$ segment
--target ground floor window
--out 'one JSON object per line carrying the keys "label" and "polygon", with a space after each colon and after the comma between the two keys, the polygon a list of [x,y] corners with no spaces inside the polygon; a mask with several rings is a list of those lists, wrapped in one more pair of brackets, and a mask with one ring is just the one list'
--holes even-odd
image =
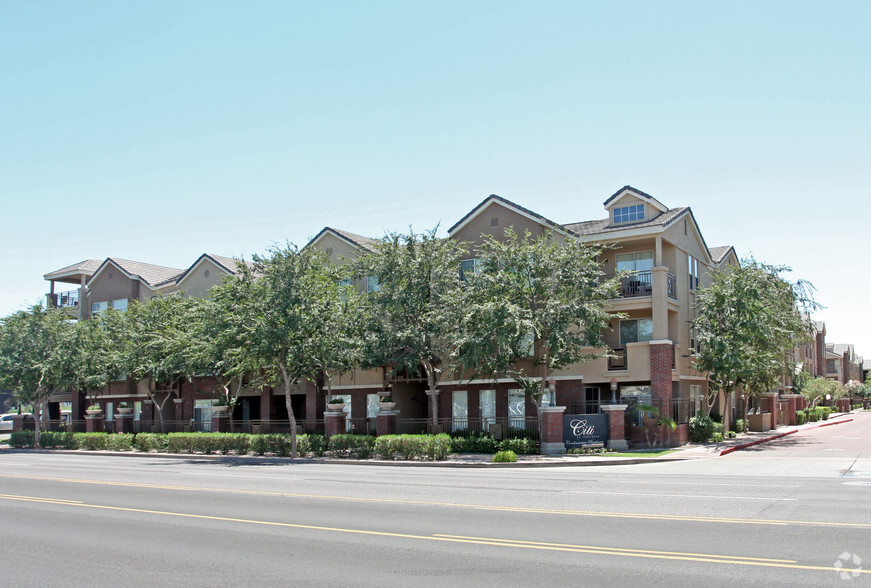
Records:
{"label": "ground floor window", "polygon": [[489,428],[489,424],[495,424],[496,420],[496,405],[495,390],[481,390],[479,393],[479,406],[480,416],[482,420],[482,429],[486,432]]}
{"label": "ground floor window", "polygon": [[690,392],[690,417],[696,416],[702,413],[702,407],[701,402],[703,401],[702,390],[702,386],[697,384],[692,384],[689,386]]}
{"label": "ground floor window", "polygon": [[650,406],[652,401],[651,388],[649,385],[643,386],[625,385],[619,387],[620,393],[620,402],[628,406],[626,412],[631,415],[633,425],[642,425],[644,416],[643,412],[638,409],[639,406]]}
{"label": "ground floor window", "polygon": [[584,409],[586,414],[596,414],[600,412],[601,398],[601,390],[597,387],[585,387],[585,402]]}
{"label": "ground floor window", "polygon": [[468,391],[453,391],[452,396],[452,431],[466,430],[468,427]]}
{"label": "ground floor window", "polygon": [[214,401],[210,399],[203,400],[195,400],[194,411],[194,426],[195,430],[205,432],[211,432],[211,421]]}
{"label": "ground floor window", "polygon": [[352,404],[351,395],[347,394],[343,395],[339,394],[339,395],[334,394],[332,398],[342,398],[345,404],[343,410],[346,416],[345,423],[346,421],[346,432],[350,433],[352,430],[353,424],[351,420],[352,416]]}
{"label": "ground floor window", "polygon": [[525,428],[525,394],[523,390],[519,389],[510,389],[508,395],[509,427],[518,428]]}

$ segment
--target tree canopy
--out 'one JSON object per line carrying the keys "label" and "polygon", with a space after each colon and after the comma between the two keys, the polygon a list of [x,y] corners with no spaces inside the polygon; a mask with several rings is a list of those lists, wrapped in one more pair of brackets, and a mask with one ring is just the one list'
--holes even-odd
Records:
{"label": "tree canopy", "polygon": [[743,260],[739,265],[714,274],[710,286],[699,288],[695,306],[698,314],[693,323],[700,348],[695,357],[695,369],[708,373],[713,394],[724,390],[728,402],[731,392],[741,388],[753,399],[778,385],[780,380],[795,373],[793,349],[809,338],[813,327],[809,313],[819,307],[812,297],[813,286],[804,281],[790,282],[781,276],[791,268],[764,264],[752,259]]}
{"label": "tree canopy", "polygon": [[553,372],[592,358],[605,347],[601,330],[609,328],[614,315],[608,312],[609,300],[617,297],[618,277],[606,278],[597,259],[602,249],[571,238],[563,239],[552,232],[533,237],[528,231],[521,235],[508,228],[502,241],[487,235],[479,251],[478,273],[469,277],[465,295],[460,356],[465,367],[487,377],[506,375],[513,378],[539,406],[549,378]]}

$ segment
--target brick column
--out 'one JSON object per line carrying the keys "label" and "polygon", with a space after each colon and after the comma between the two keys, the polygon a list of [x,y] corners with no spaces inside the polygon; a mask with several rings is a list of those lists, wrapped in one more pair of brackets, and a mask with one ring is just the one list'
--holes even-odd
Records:
{"label": "brick column", "polygon": [[327,440],[333,435],[346,433],[346,413],[343,411],[329,411],[324,413],[325,419],[325,436]]}
{"label": "brick column", "polygon": [[652,404],[663,411],[663,414],[668,415],[671,411],[672,387],[672,375],[673,345],[669,340],[650,341],[650,371]]}
{"label": "brick column", "polygon": [[601,405],[601,411],[608,416],[609,428],[607,448],[619,451],[623,451],[628,449],[628,444],[625,437],[625,425],[624,416],[627,405],[617,404],[612,405]]}
{"label": "brick column", "polygon": [[115,414],[115,421],[114,425],[116,433],[133,433],[133,414]]}
{"label": "brick column", "polygon": [[230,424],[229,413],[225,410],[220,412],[213,412],[211,419],[211,432],[220,432],[222,433],[230,431]]}
{"label": "brick column", "polygon": [[771,429],[776,428],[778,424],[777,419],[777,393],[766,393],[761,396],[760,401],[760,408],[763,413],[769,413],[769,423]]}
{"label": "brick column", "polygon": [[541,429],[540,434],[541,438],[540,449],[540,454],[547,455],[564,454],[566,449],[563,437],[563,416],[566,406],[555,406],[553,407],[542,407],[539,409],[541,413]]}
{"label": "brick column", "polygon": [[376,435],[379,436],[396,434],[396,420],[398,412],[391,410],[385,410],[379,412],[376,417]]}
{"label": "brick column", "polygon": [[100,432],[104,432],[105,423],[104,418],[102,414],[97,414],[93,415],[85,415],[86,425],[86,432],[91,433]]}
{"label": "brick column", "polygon": [[796,416],[796,412],[798,409],[798,401],[803,397],[798,394],[785,394],[781,397],[787,401],[787,407],[785,416],[786,422],[781,424],[790,425],[797,425]]}
{"label": "brick column", "polygon": [[13,427],[12,432],[19,432],[24,430],[25,415],[14,415],[13,419]]}

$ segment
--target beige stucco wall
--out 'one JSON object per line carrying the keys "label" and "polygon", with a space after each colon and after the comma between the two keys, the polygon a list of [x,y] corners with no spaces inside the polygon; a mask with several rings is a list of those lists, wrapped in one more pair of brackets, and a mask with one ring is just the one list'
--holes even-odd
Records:
{"label": "beige stucco wall", "polygon": [[[472,250],[469,255],[474,255],[474,250],[482,245],[483,241],[482,235],[492,235],[497,238],[503,237],[506,227],[513,226],[516,233],[521,235],[527,230],[534,236],[538,236],[547,232],[548,228],[540,223],[509,209],[498,202],[491,202],[481,210],[464,226],[452,235],[453,239],[470,242]],[[492,227],[492,221],[496,217],[498,225]],[[558,234],[557,238],[562,239]]]}
{"label": "beige stucco wall", "polygon": [[224,277],[231,275],[223,267],[218,265],[208,258],[204,258],[200,262],[192,271],[187,274],[183,280],[179,282],[178,289],[186,295],[190,297],[203,298],[207,297],[210,289],[221,282]]}

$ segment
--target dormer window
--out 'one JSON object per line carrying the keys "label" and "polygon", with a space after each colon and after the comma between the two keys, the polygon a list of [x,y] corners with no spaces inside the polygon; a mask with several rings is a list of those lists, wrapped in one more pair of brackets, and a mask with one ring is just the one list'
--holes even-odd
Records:
{"label": "dormer window", "polygon": [[644,220],[645,217],[644,212],[644,204],[639,204],[637,205],[632,205],[624,207],[619,207],[614,209],[614,223],[624,223],[633,221]]}

